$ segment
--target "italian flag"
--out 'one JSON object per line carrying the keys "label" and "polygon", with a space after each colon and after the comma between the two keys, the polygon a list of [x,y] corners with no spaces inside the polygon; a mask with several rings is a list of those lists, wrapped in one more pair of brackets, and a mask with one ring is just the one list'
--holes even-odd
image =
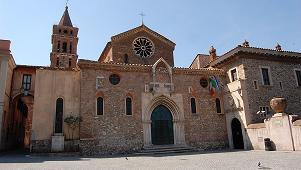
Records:
{"label": "italian flag", "polygon": [[211,77],[210,76],[208,80],[209,84],[209,93],[211,96],[218,92],[220,92],[220,84],[218,79],[214,76]]}

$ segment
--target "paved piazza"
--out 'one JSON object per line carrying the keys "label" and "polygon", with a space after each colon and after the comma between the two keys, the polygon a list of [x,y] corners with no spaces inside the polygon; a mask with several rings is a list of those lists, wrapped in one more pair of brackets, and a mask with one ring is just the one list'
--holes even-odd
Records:
{"label": "paved piazza", "polygon": [[[21,169],[52,169],[83,169],[87,170],[94,169],[144,169],[176,169],[180,170],[187,169],[259,169],[301,169],[301,152],[277,152],[255,151],[238,151],[236,152],[217,152],[195,153],[191,153],[168,155],[138,156],[117,156],[105,158],[72,157],[52,156],[34,156],[28,155],[2,154],[0,157],[0,170]],[[258,167],[259,160],[262,163],[261,167]]]}

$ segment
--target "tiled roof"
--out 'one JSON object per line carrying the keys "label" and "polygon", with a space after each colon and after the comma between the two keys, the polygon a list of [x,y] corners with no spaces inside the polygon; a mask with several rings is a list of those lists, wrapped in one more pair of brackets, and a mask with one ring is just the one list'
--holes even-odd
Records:
{"label": "tiled roof", "polygon": [[69,14],[67,5],[64,12],[64,13],[59,23],[59,25],[64,26],[66,26],[73,27]]}

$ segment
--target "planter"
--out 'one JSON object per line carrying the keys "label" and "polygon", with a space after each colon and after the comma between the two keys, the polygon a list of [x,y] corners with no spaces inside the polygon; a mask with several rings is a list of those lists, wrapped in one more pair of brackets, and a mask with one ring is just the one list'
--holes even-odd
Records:
{"label": "planter", "polygon": [[285,113],[285,110],[287,106],[287,100],[285,98],[279,97],[275,97],[270,101],[270,105],[273,110],[277,113]]}

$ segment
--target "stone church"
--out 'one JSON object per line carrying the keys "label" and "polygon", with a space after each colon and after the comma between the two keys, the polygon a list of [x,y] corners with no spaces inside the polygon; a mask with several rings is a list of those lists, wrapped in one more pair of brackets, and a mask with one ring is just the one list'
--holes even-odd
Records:
{"label": "stone church", "polygon": [[[0,119],[1,150],[21,148],[34,152],[46,152],[79,151],[84,154],[99,154],[136,152],[146,149],[166,146],[173,147],[191,147],[204,150],[222,148],[249,149],[262,149],[263,139],[270,134],[263,130],[261,134],[254,131],[254,127],[258,129],[265,128],[264,121],[272,112],[269,106],[269,101],[276,96],[286,97],[289,103],[287,110],[290,114],[301,115],[301,53],[295,52],[283,51],[278,43],[275,50],[251,47],[247,41],[221,56],[217,56],[214,47],[210,47],[209,54],[198,54],[189,68],[181,68],[174,66],[174,58],[173,53],[176,44],[167,38],[143,24],[135,28],[113,36],[104,48],[97,61],[78,59],[77,49],[79,28],[73,27],[67,6],[59,23],[53,26],[52,39],[52,50],[50,54],[50,66],[40,66],[16,65],[10,51],[10,40],[0,40]],[[299,118],[295,118],[293,126],[301,129]],[[301,139],[297,137],[297,143],[293,148],[301,148]]]}

